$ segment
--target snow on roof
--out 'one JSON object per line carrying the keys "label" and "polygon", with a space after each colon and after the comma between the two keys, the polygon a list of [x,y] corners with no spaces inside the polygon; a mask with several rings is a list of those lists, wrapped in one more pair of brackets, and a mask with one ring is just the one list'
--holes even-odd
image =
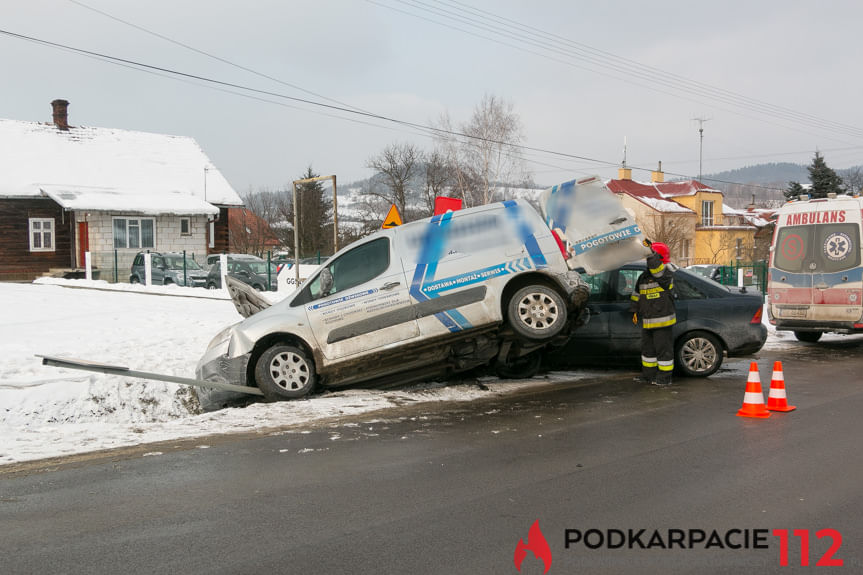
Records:
{"label": "snow on roof", "polygon": [[694,194],[701,191],[720,193],[720,191],[712,188],[696,180],[689,180],[669,182],[657,182],[645,183],[629,180],[612,179],[606,182],[607,187],[614,193],[626,193],[639,197],[652,197],[661,199]]}
{"label": "snow on roof", "polygon": [[[75,194],[92,210],[114,210],[121,201],[123,209],[129,209],[129,202],[138,204],[142,196],[178,201],[177,209],[171,209],[171,213],[197,206],[194,213],[211,213],[199,211],[203,202],[218,205],[243,205],[240,197],[192,138],[115,129],[71,126],[68,131],[60,130],[52,124],[0,119],[0,197],[40,197],[45,189],[62,190]],[[100,188],[102,193],[92,192]]]}
{"label": "snow on roof", "polygon": [[208,214],[216,215],[220,212],[218,208],[190,194],[177,191],[171,192],[154,192],[130,191],[106,188],[90,188],[66,186],[41,186],[42,192],[67,210],[119,211],[152,215],[166,214],[185,215]]}
{"label": "snow on roof", "polygon": [[689,208],[670,200],[666,200],[645,196],[632,196],[636,199],[660,212],[667,213],[686,213],[695,214],[695,212]]}

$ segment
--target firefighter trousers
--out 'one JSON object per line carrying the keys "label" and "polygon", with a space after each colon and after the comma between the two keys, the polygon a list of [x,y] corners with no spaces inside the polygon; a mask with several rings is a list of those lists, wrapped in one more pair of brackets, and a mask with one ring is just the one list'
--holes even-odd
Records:
{"label": "firefighter trousers", "polygon": [[655,381],[660,384],[670,384],[672,380],[672,373],[674,365],[674,355],[672,326],[658,328],[642,329],[642,376],[649,381]]}

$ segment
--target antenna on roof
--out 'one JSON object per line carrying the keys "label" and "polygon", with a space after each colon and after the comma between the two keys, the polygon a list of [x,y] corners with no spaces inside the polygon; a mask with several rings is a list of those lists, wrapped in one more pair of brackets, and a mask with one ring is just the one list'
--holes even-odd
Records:
{"label": "antenna on roof", "polygon": [[626,164],[627,144],[627,139],[625,135],[624,137],[623,158],[622,164],[622,168],[626,170]]}
{"label": "antenna on roof", "polygon": [[699,145],[699,182],[702,178],[702,169],[703,147],[703,126],[704,122],[711,120],[713,118],[701,117],[697,117],[692,119],[699,122],[700,147]]}

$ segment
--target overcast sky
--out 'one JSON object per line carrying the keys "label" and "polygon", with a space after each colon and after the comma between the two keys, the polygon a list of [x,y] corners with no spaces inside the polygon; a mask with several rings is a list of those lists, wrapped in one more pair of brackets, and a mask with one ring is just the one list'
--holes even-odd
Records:
{"label": "overcast sky", "polygon": [[289,99],[297,98],[428,126],[446,111],[457,125],[465,121],[486,92],[512,103],[524,126],[525,158],[537,184],[550,185],[588,174],[614,177],[627,141],[627,158],[635,179],[647,179],[660,160],[667,174],[699,176],[699,118],[704,118],[703,174],[765,162],[809,163],[817,148],[834,169],[863,164],[863,77],[859,74],[863,4],[858,0],[811,2],[788,0],[696,2],[689,0],[615,1],[575,0],[1,0],[0,30],[220,82],[216,84],[164,72],[144,71],[0,33],[0,118],[50,122],[52,99],[69,99],[70,124],[193,136],[238,192],[286,186],[310,166],[321,175],[337,175],[341,184],[372,175],[366,160],[393,142],[413,142],[428,150],[434,143],[418,129]]}

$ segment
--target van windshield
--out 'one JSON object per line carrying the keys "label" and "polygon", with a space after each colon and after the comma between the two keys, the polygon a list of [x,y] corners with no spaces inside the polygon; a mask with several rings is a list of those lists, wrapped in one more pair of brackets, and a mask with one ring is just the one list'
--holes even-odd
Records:
{"label": "van windshield", "polygon": [[860,266],[860,231],[857,223],[832,223],[784,227],[779,230],[774,247],[774,267],[792,273],[834,273]]}

